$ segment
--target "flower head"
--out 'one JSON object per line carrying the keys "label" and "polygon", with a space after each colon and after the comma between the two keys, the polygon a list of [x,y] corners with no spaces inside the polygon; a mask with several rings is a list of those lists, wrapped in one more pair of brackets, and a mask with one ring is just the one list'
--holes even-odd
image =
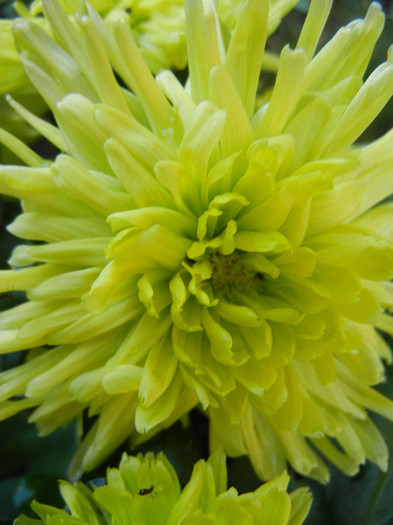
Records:
{"label": "flower head", "polygon": [[46,161],[15,140],[14,149],[28,166],[1,166],[0,191],[22,199],[23,212],[8,229],[18,237],[34,242],[16,247],[9,262],[15,268],[0,273],[0,290],[26,290],[28,302],[1,314],[0,352],[30,349],[26,363],[0,375],[1,419],[27,408],[36,407],[30,419],[46,434],[86,409],[96,418],[75,460],[74,469],[92,469],[129,435],[135,443],[166,427],[200,403],[211,419],[211,448],[222,448],[230,455],[248,454],[260,478],[270,479],[282,473],[287,461],[301,473],[326,482],[329,471],[316,449],[350,475],[367,459],[386,469],[388,449],[366,410],[372,410],[393,420],[393,403],[371,388],[384,379],[383,359],[390,360],[390,351],[378,330],[393,334],[393,321],[385,311],[393,306],[392,203],[379,204],[393,191],[393,132],[366,146],[353,144],[393,94],[393,55],[363,82],[362,78],[384,20],[379,4],[372,4],[365,19],[352,22],[314,54],[330,5],[324,0],[313,0],[296,48],[282,50],[275,86],[267,102],[256,111],[255,101],[268,26],[268,1],[250,0],[243,4],[230,38],[223,33],[214,1],[189,0],[185,6],[189,77],[185,88],[169,70],[152,77],[125,21],[119,18],[109,30],[91,6],[74,18],[67,17],[56,0],[43,3],[54,38],[29,21],[20,21],[15,31],[25,70],[54,113],[57,127],[37,119],[10,99],[15,108],[62,151],[53,162]]}
{"label": "flower head", "polygon": [[[184,0],[92,0],[88,3],[100,14],[109,26],[115,23],[120,17],[129,25],[144,59],[153,73],[168,68],[181,70],[187,66],[187,54],[185,32],[185,23]],[[31,85],[26,75],[15,47],[12,31],[15,20],[0,20],[0,94],[17,92],[22,88],[26,88]],[[32,20],[40,25],[46,32],[50,32],[50,26],[42,16],[43,12],[43,5],[42,0],[34,0],[28,8],[21,2],[15,1],[15,9],[19,16]],[[229,33],[233,30],[238,15],[244,0],[239,1],[229,0],[219,0],[218,5],[221,21]],[[269,35],[275,30],[284,15],[293,8],[298,0],[269,0],[270,8],[268,27]],[[78,9],[78,0],[62,0],[61,3],[66,13],[72,16]],[[267,64],[271,63],[268,55],[266,60]]]}
{"label": "flower head", "polygon": [[[108,26],[112,26],[121,18],[130,28],[144,59],[153,74],[167,68],[182,70],[187,66],[187,57],[185,29],[184,0],[92,0],[88,3],[102,16]],[[12,32],[16,20],[0,20],[0,95],[10,94],[35,114],[43,115],[47,108],[26,74],[16,48]],[[27,125],[23,118],[1,99],[0,106],[2,119],[1,126],[29,144],[37,136],[37,132]],[[16,1],[14,7],[19,16],[33,21],[49,34],[51,30],[48,21],[42,16],[43,10],[42,0],[33,0],[28,9],[24,3]],[[296,4],[297,0],[269,0],[270,9],[268,24],[269,35],[274,31],[284,15]],[[244,1],[220,0],[219,6],[222,23],[229,35],[233,30],[239,10]],[[62,0],[61,4],[68,16],[77,13],[79,0]],[[264,69],[276,68],[278,58],[267,52],[264,57]],[[8,162],[7,153],[2,152],[2,163]],[[4,143],[9,143],[5,138]]]}
{"label": "flower head", "polygon": [[[183,69],[186,65],[186,45],[184,31],[184,0],[92,0],[89,4],[101,15],[109,26],[121,17],[130,27],[145,60],[155,73],[165,68]],[[15,7],[21,16],[39,18],[43,12],[43,0],[35,0],[27,10],[24,5],[17,2]],[[78,0],[62,0],[61,4],[67,14],[72,15],[78,10]],[[288,0],[275,1],[279,4],[289,4]],[[46,26],[49,32],[49,25]]]}
{"label": "flower head", "polygon": [[60,482],[60,490],[69,510],[68,511],[33,502],[31,507],[41,520],[35,520],[22,516],[15,521],[15,525],[28,525],[32,523],[75,525],[79,523],[106,524],[137,523],[143,525],[211,524],[226,525],[230,523],[268,525],[300,525],[307,515],[311,502],[311,497],[306,488],[300,488],[290,494],[286,492],[289,479],[288,474],[284,472],[280,477],[265,484],[252,493],[239,495],[234,487],[227,490],[227,476],[224,456],[212,455],[207,462],[201,460],[195,465],[189,482],[182,491],[175,471],[164,455],[159,453],[157,457],[150,453],[145,456],[130,457],[124,454],[118,468],[108,469],[106,482],[101,479],[91,483],[91,488],[80,482],[73,485],[65,481]]}
{"label": "flower head", "polygon": [[15,90],[25,83],[26,76],[21,64],[16,50],[12,33],[12,26],[13,24],[11,20],[0,20],[0,44],[1,48],[0,77],[0,93],[4,93]]}
{"label": "flower head", "polygon": [[[36,131],[26,124],[25,120],[12,109],[5,101],[3,95],[11,92],[23,103],[27,103],[33,111],[42,112],[45,105],[41,98],[28,80],[28,78],[24,71],[19,57],[16,50],[12,33],[13,21],[0,19],[0,103],[1,123],[2,143],[7,143],[7,137],[5,131],[12,134],[21,137],[26,141],[30,141],[37,136]],[[8,154],[4,148],[0,148],[0,162],[5,163],[9,161]]]}

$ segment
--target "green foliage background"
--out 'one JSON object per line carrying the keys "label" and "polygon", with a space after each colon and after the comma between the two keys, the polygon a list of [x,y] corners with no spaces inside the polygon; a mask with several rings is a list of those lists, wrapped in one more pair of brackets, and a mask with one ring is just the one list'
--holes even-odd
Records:
{"label": "green foliage background", "polygon": [[[46,437],[39,437],[34,426],[27,423],[29,414],[24,413],[0,423],[0,525],[12,524],[14,518],[23,512],[32,515],[28,505],[32,499],[61,507],[62,503],[57,487],[57,479],[67,478],[67,467],[77,446],[76,425],[71,424]],[[304,485],[310,486],[315,500],[305,525],[393,525],[393,424],[379,417],[374,418],[382,431],[390,451],[389,471],[382,473],[375,465],[368,464],[362,467],[356,476],[348,478],[333,466],[331,482],[325,486],[315,483],[292,472],[291,490]],[[130,451],[127,442],[99,469],[85,476],[83,480],[87,481],[105,476],[106,466],[116,466],[124,449],[131,453],[163,450],[177,470],[181,483],[185,484],[189,478],[194,464],[197,460],[208,455],[208,422],[202,413],[193,410],[186,424],[178,423],[137,450]],[[323,36],[324,43],[343,25],[356,18],[363,16],[371,2],[367,0],[334,0],[333,9]],[[278,51],[287,43],[295,44],[307,10],[308,0],[300,0],[296,9],[285,18],[279,29],[269,40],[270,49]],[[19,211],[19,203],[11,200],[0,199],[0,268],[7,268],[6,261],[16,241],[4,228]],[[239,492],[251,491],[260,485],[249,463],[247,458],[228,459],[229,485],[235,486]],[[370,64],[370,71],[385,59],[388,47],[393,41],[393,6],[387,1],[381,3],[387,16],[386,25]],[[360,140],[368,141],[380,136],[393,126],[393,101],[391,101],[374,125],[364,133]],[[23,359],[23,355],[17,354],[0,356],[0,371],[12,367]],[[0,311],[24,301],[23,293],[15,293],[10,297],[3,297],[0,301]],[[387,369],[387,382],[379,387],[384,394],[393,399],[393,366]],[[0,17],[13,17],[11,2],[0,0]],[[36,147],[48,157],[52,153],[40,142]],[[0,162],[6,162],[7,154],[0,149]]]}

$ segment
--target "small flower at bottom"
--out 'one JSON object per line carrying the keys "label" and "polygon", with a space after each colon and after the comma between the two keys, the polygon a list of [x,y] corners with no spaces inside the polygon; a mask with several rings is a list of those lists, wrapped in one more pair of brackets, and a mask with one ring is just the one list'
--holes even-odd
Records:
{"label": "small flower at bottom", "polygon": [[275,86],[264,105],[256,109],[257,90],[269,20],[267,0],[249,0],[241,6],[232,35],[223,34],[215,1],[187,0],[185,6],[186,32],[190,78],[184,87],[169,70],[153,77],[123,19],[108,27],[90,6],[76,17],[66,16],[57,0],[43,0],[53,38],[31,22],[20,20],[14,30],[25,70],[54,113],[56,126],[36,119],[15,105],[62,152],[51,162],[15,142],[14,149],[28,166],[0,166],[0,191],[23,200],[23,211],[8,229],[28,243],[16,247],[9,261],[13,269],[0,272],[0,291],[26,290],[28,302],[0,314],[0,352],[30,350],[25,363],[0,375],[0,418],[4,419],[25,408],[35,408],[30,418],[44,435],[86,410],[95,419],[74,461],[73,471],[93,469],[129,436],[134,444],[169,426],[199,404],[210,418],[211,447],[233,455],[248,454],[260,478],[269,480],[281,474],[288,462],[298,472],[326,482],[329,475],[324,456],[352,476],[367,459],[387,469],[387,448],[367,410],[393,420],[393,403],[371,387],[384,380],[384,361],[391,361],[390,351],[379,331],[393,334],[393,320],[386,312],[393,307],[393,205],[382,201],[393,192],[393,131],[368,145],[354,144],[393,93],[393,54],[363,82],[367,63],[385,21],[379,4],[371,4],[366,17],[340,30],[318,53],[314,53],[331,4],[324,0],[313,0],[296,48],[282,50]]}
{"label": "small flower at bottom", "polygon": [[215,454],[206,461],[201,460],[195,465],[189,482],[182,491],[175,471],[162,452],[157,457],[150,453],[145,456],[130,457],[124,454],[118,468],[108,469],[106,484],[90,482],[90,488],[79,481],[74,486],[65,481],[60,482],[60,490],[68,510],[64,510],[34,502],[31,507],[39,517],[39,521],[22,515],[15,521],[15,525],[30,525],[42,523],[46,525],[109,524],[114,525],[138,523],[140,525],[235,525],[300,525],[306,517],[311,504],[311,496],[306,488],[300,488],[289,494],[287,492],[289,477],[285,472],[279,477],[263,485],[254,492],[239,495],[234,488],[227,489],[227,476],[224,456]]}

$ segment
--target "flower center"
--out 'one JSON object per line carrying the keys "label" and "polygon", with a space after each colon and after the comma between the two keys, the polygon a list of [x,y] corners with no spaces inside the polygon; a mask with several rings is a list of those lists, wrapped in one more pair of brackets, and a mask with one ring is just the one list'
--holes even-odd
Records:
{"label": "flower center", "polygon": [[230,288],[234,287],[242,289],[247,289],[261,279],[261,275],[254,270],[243,265],[240,260],[239,256],[235,253],[228,255],[222,255],[218,253],[214,253],[210,255],[211,268],[212,272],[211,278],[211,282],[214,288],[219,291],[228,292]]}

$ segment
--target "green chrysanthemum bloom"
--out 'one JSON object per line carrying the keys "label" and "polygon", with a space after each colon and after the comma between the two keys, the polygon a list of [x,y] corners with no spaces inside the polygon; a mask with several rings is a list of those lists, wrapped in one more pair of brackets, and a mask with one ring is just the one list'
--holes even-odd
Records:
{"label": "green chrysanthemum bloom", "polygon": [[[43,101],[29,81],[23,69],[20,58],[16,50],[12,33],[13,21],[9,20],[0,20],[0,95],[7,93],[13,93],[22,104],[26,102],[32,111],[42,113],[44,108],[46,107]],[[0,97],[0,119],[1,127],[27,141],[31,140],[37,136],[36,132],[31,127],[27,126],[25,120],[19,115]],[[1,163],[5,161],[4,152],[0,158]],[[7,142],[6,138],[3,142]]]}
{"label": "green chrysanthemum bloom", "polygon": [[[145,60],[154,73],[166,68],[182,69],[186,67],[186,44],[184,30],[184,0],[91,0],[90,4],[106,21],[110,25],[116,21],[119,17],[124,19],[129,25]],[[41,16],[43,12],[42,0],[35,0],[28,10],[22,2],[16,2],[16,8],[20,15],[28,18]],[[65,11],[70,15],[76,12],[79,4],[78,0],[61,0],[60,2]],[[278,0],[281,5],[290,1]],[[294,1],[287,11],[293,6]]]}
{"label": "green chrysanthemum bloom", "polygon": [[363,83],[362,78],[384,20],[379,4],[372,4],[365,18],[344,28],[314,56],[329,9],[327,0],[313,0],[296,49],[284,48],[271,101],[255,111],[255,99],[268,22],[268,1],[251,0],[244,4],[229,42],[224,39],[214,1],[186,1],[186,31],[190,77],[185,89],[169,70],[152,77],[124,20],[117,21],[111,31],[88,5],[86,13],[70,21],[55,0],[43,2],[57,43],[32,23],[21,21],[15,32],[26,72],[54,112],[58,127],[41,122],[13,102],[15,108],[62,151],[53,163],[43,160],[16,140],[9,144],[29,166],[1,166],[0,191],[22,199],[23,212],[8,229],[16,236],[34,242],[17,247],[9,260],[14,269],[0,273],[0,290],[26,290],[28,302],[1,314],[0,352],[30,349],[26,363],[0,375],[0,419],[26,408],[37,407],[30,418],[44,435],[87,409],[97,419],[85,438],[73,468],[92,469],[129,435],[135,443],[168,426],[200,402],[211,420],[211,449],[223,448],[230,455],[248,454],[258,474],[265,480],[281,474],[287,461],[299,472],[326,482],[329,471],[315,448],[350,475],[368,458],[385,470],[388,450],[366,411],[371,410],[393,420],[393,403],[370,387],[384,379],[383,359],[390,360],[390,351],[377,329],[393,334],[393,321],[384,310],[393,306],[392,285],[387,282],[393,275],[393,204],[380,204],[393,190],[393,132],[367,146],[352,145],[393,94],[392,55]]}
{"label": "green chrysanthemum bloom", "polygon": [[[152,71],[156,73],[165,68],[184,69],[187,65],[187,57],[185,29],[184,0],[90,0],[90,5],[99,12],[109,26],[121,17],[129,25],[144,59]],[[17,52],[12,34],[13,20],[0,20],[0,95],[10,94],[36,114],[42,115],[47,108],[26,75],[20,58]],[[29,143],[38,135],[33,131],[13,109],[0,100],[1,122],[2,127]],[[233,30],[238,12],[245,0],[219,0],[218,5],[225,30],[230,34]],[[268,27],[269,35],[275,30],[285,14],[292,9],[298,0],[269,0],[270,9]],[[14,5],[19,15],[28,19],[32,19],[49,33],[51,27],[42,15],[42,0],[35,0],[28,9],[23,2],[17,0]],[[79,0],[61,0],[61,5],[69,15],[78,10]],[[264,68],[274,70],[277,66],[277,57],[265,51]],[[3,153],[1,159],[3,163],[8,162],[7,153]]]}
{"label": "green chrysanthemum bloom", "polygon": [[21,66],[19,57],[15,48],[12,30],[13,22],[10,20],[0,20],[0,84],[1,88],[0,93],[6,93],[17,89],[25,83],[26,76],[24,71]]}
{"label": "green chrysanthemum bloom", "polygon": [[[184,0],[90,0],[90,4],[106,21],[108,25],[114,24],[117,19],[122,18],[129,24],[145,61],[154,74],[165,68],[178,69],[184,69],[187,65],[187,54],[185,32]],[[27,88],[30,84],[23,68],[12,37],[13,20],[0,20],[0,93],[5,94],[9,93],[13,94],[22,88]],[[218,0],[218,7],[223,25],[229,33],[233,30],[239,12],[244,1],[224,0]],[[291,10],[298,0],[269,0],[270,8],[268,27],[269,35],[277,28],[283,16]],[[15,8],[19,15],[38,22],[49,32],[49,27],[42,15],[42,0],[35,0],[28,9],[22,1],[15,1]],[[61,4],[68,14],[77,12],[79,0],[61,0]],[[270,54],[266,54],[265,59],[266,67],[273,65],[277,62]]]}
{"label": "green chrysanthemum bloom", "polygon": [[118,468],[108,469],[107,484],[92,482],[92,489],[80,482],[73,485],[65,481],[60,483],[60,490],[69,512],[34,502],[31,507],[41,520],[37,520],[22,516],[15,521],[15,525],[32,525],[40,523],[49,525],[106,524],[114,525],[138,523],[140,525],[247,525],[300,525],[306,517],[311,504],[311,497],[306,488],[300,488],[290,494],[286,492],[289,479],[288,473],[283,473],[280,477],[265,484],[252,493],[239,495],[234,488],[227,490],[227,475],[224,456],[212,455],[207,462],[201,460],[195,465],[189,482],[182,491],[175,471],[164,455],[159,453],[157,457],[150,453],[145,456],[129,457],[124,453]]}

